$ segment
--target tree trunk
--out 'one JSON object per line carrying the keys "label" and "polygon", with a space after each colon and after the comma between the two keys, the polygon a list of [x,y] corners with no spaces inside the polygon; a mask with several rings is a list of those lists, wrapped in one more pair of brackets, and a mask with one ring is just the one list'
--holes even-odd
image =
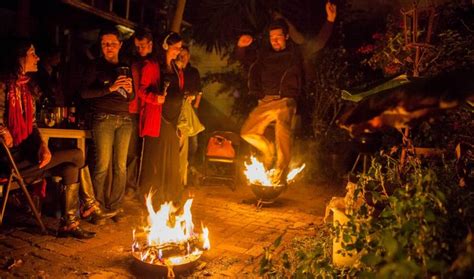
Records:
{"label": "tree trunk", "polygon": [[186,3],[186,0],[177,0],[176,10],[175,11],[172,21],[170,29],[170,31],[177,33],[180,33],[181,26],[183,17],[183,15]]}

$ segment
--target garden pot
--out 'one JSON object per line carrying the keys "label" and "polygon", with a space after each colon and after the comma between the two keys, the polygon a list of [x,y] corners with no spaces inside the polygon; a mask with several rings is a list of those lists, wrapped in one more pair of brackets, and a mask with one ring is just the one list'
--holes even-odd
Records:
{"label": "garden pot", "polygon": [[[342,255],[336,251],[342,250],[342,241],[343,241],[341,236],[338,237],[334,237],[333,241],[332,254],[332,260],[333,264],[340,267],[344,267],[353,265],[360,256],[360,253],[352,252],[352,256],[348,255]],[[349,220],[345,213],[339,209],[335,208],[331,208],[333,215],[333,226],[337,222],[342,225],[346,224]],[[346,245],[352,243],[345,243]]]}

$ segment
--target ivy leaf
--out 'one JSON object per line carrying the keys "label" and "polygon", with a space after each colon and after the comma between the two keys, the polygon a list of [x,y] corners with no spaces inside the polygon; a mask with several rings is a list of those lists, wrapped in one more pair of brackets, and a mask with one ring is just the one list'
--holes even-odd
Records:
{"label": "ivy leaf", "polygon": [[343,233],[343,242],[347,243],[351,242],[352,239],[350,235],[346,233]]}
{"label": "ivy leaf", "polygon": [[291,268],[291,264],[289,260],[289,257],[287,253],[284,253],[282,257],[283,262],[283,266],[287,269],[290,269]]}
{"label": "ivy leaf", "polygon": [[276,239],[275,240],[273,243],[273,247],[277,248],[281,243],[283,235],[283,234],[281,235]]}
{"label": "ivy leaf", "polygon": [[410,235],[415,229],[416,231],[416,224],[413,220],[409,220],[402,226],[401,231],[403,234]]}
{"label": "ivy leaf", "polygon": [[382,239],[382,244],[387,252],[387,256],[392,259],[397,252],[398,250],[398,244],[394,237],[388,233],[385,233]]}
{"label": "ivy leaf", "polygon": [[434,222],[436,220],[436,216],[434,214],[430,209],[426,209],[425,212],[425,216],[424,216],[426,221],[429,222]]}
{"label": "ivy leaf", "polygon": [[388,218],[392,216],[393,216],[393,214],[392,210],[387,207],[382,211],[383,212],[379,215],[383,218]]}
{"label": "ivy leaf", "polygon": [[446,201],[446,197],[444,193],[438,190],[435,191],[437,197],[440,201],[444,202]]}
{"label": "ivy leaf", "polygon": [[367,265],[374,267],[382,261],[382,257],[379,256],[374,253],[370,253],[365,255],[361,258],[361,261]]}

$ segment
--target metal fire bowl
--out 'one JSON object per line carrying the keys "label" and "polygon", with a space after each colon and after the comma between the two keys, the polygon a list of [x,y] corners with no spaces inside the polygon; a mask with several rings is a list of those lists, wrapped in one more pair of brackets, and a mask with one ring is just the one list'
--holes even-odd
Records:
{"label": "metal fire bowl", "polygon": [[[165,273],[168,271],[168,267],[164,264],[154,264],[145,262],[140,259],[140,254],[137,252],[132,252],[132,255],[140,267],[149,272],[154,272]],[[178,273],[187,271],[193,268],[194,268],[195,264],[202,254],[198,254],[200,255],[195,255],[191,256],[184,262],[180,264],[172,266],[173,271]]]}
{"label": "metal fire bowl", "polygon": [[268,186],[257,184],[255,184],[251,183],[250,186],[252,191],[258,199],[262,200],[261,201],[270,203],[275,201],[276,198],[283,192],[287,189],[287,185],[276,185]]}

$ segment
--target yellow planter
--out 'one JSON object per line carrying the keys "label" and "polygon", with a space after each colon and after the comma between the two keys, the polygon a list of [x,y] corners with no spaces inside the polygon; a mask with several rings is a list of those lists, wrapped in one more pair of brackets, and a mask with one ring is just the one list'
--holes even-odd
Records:
{"label": "yellow planter", "polygon": [[[342,237],[334,237],[333,242],[332,254],[332,258],[333,264],[340,267],[349,266],[353,265],[360,257],[360,253],[352,252],[352,256],[346,255],[342,255],[336,251],[342,250],[342,244],[343,240]],[[347,223],[349,219],[344,212],[339,209],[335,208],[330,208],[333,213],[333,225],[336,225],[336,223],[343,225]],[[345,243],[346,245],[352,243]]]}

